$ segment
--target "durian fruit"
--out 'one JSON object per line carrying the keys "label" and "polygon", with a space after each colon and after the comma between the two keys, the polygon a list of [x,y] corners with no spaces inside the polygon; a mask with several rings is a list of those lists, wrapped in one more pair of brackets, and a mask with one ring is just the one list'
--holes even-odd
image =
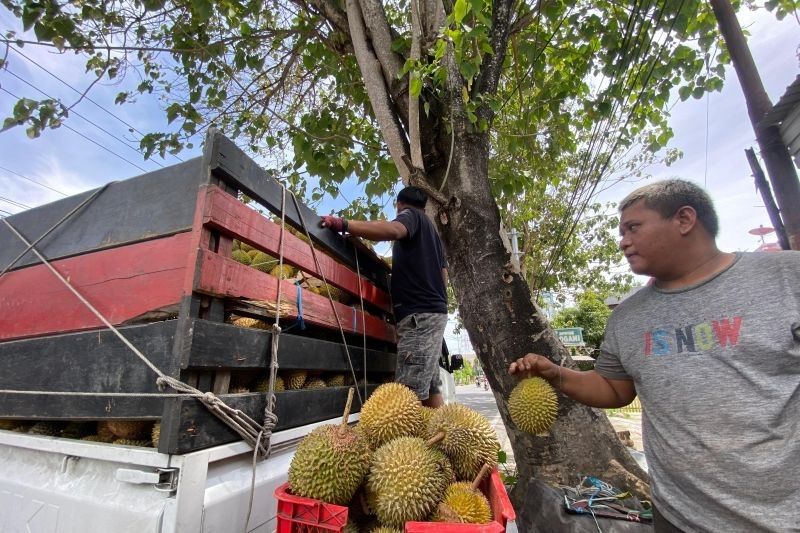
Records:
{"label": "durian fruit", "polygon": [[352,402],[353,389],[351,389],[345,409],[342,422],[338,425],[324,425],[315,429],[305,437],[298,447],[289,467],[288,477],[292,493],[299,496],[321,500],[330,503],[341,505],[349,503],[369,471],[371,452],[365,440],[352,428],[347,423]]}
{"label": "durian fruit", "polygon": [[160,440],[160,420],[154,424],[154,425],[151,431],[151,441],[154,448],[158,448]]}
{"label": "durian fruit", "polygon": [[97,423],[97,436],[100,438],[101,442],[105,442],[109,443],[118,438],[112,431],[108,421],[101,421]]}
{"label": "durian fruit", "polygon": [[61,437],[65,438],[78,439],[93,433],[95,429],[94,424],[90,423],[73,421],[66,424],[66,425],[61,432]]}
{"label": "durian fruit", "polygon": [[450,459],[458,479],[464,481],[472,481],[484,465],[488,463],[493,468],[497,463],[497,456],[500,446],[496,433],[487,419],[479,413],[462,404],[449,404],[436,409],[428,425],[428,439],[441,439],[434,445],[446,453]]}
{"label": "durian fruit", "polygon": [[232,250],[240,250],[241,248],[241,241],[240,241],[237,239],[233,239],[232,244]]}
{"label": "durian fruit", "polygon": [[237,326],[241,327],[266,330],[271,327],[265,322],[254,318],[246,317],[240,317],[235,319],[234,319],[232,323]]}
{"label": "durian fruit", "polygon": [[250,258],[252,263],[252,259],[253,259],[260,253],[264,253],[259,250],[255,249],[252,249],[246,252]]}
{"label": "durian fruit", "polygon": [[318,377],[316,377],[307,380],[304,385],[302,389],[319,389],[326,388],[327,386],[324,380]]}
{"label": "durian fruit", "polygon": [[403,533],[403,528],[396,528],[383,525],[380,525],[370,530],[370,533]]}
{"label": "durian fruit", "polygon": [[339,387],[345,385],[345,378],[344,374],[339,373],[333,374],[329,376],[325,379],[325,382],[328,387]]}
{"label": "durian fruit", "polygon": [[152,428],[152,422],[147,421],[127,420],[107,420],[107,428],[119,439],[132,440],[140,440],[149,434]]}
{"label": "durian fruit", "polygon": [[[262,393],[268,391],[269,383],[269,377],[268,375],[263,378],[257,381],[256,385],[253,387],[254,392],[258,392]],[[280,375],[276,375],[274,386],[274,392],[278,392],[286,390],[284,379]]]}
{"label": "durian fruit", "polygon": [[295,269],[289,265],[284,264],[282,265],[277,265],[269,271],[269,274],[276,277],[280,279],[290,279],[294,277],[296,273]]}
{"label": "durian fruit", "polygon": [[341,289],[329,284],[325,284],[320,290],[320,294],[324,297],[328,298],[328,292],[330,292],[330,298],[335,301],[340,302],[342,300],[344,293]]}
{"label": "durian fruit", "polygon": [[278,260],[270,255],[260,251],[252,256],[251,266],[263,272],[268,273],[274,268],[278,265]]}
{"label": "durian fruit", "polygon": [[62,427],[59,423],[41,421],[36,423],[27,431],[29,434],[33,434],[47,436],[59,436],[61,433]]}
{"label": "durian fruit", "polygon": [[454,522],[476,524],[484,524],[490,522],[492,518],[489,502],[482,492],[468,482],[458,482],[452,484],[446,489],[443,502],[439,506],[432,520],[438,522]]}
{"label": "durian fruit", "polygon": [[142,439],[117,439],[113,441],[113,444],[120,445],[134,446],[143,447],[151,447],[151,441]]}
{"label": "durian fruit", "polygon": [[437,507],[447,486],[453,481],[453,471],[448,460],[442,452],[427,445],[425,441],[417,437],[398,437],[381,446],[374,454],[367,482],[367,490],[374,494],[374,505],[378,521],[384,525],[402,528],[405,522],[425,520]]}
{"label": "durian fruit", "polygon": [[229,388],[229,394],[236,394],[249,393],[250,389],[245,386],[239,385],[232,387]]}
{"label": "durian fruit", "polygon": [[361,411],[360,424],[363,430],[377,447],[397,437],[418,435],[422,428],[423,416],[421,412],[421,404],[415,393],[405,386],[398,383],[386,383],[376,389],[364,404]]}
{"label": "durian fruit", "polygon": [[242,242],[239,246],[242,251],[248,252],[254,249],[253,248],[253,247],[247,244]]}
{"label": "durian fruit", "polygon": [[556,419],[558,408],[558,400],[554,389],[548,382],[538,376],[524,379],[517,384],[510,394],[508,405],[510,417],[519,430],[536,435],[547,435]]}
{"label": "durian fruit", "polygon": [[239,249],[232,250],[231,258],[245,265],[251,265],[251,259],[249,255],[245,252]]}
{"label": "durian fruit", "polygon": [[20,423],[15,420],[5,419],[0,419],[0,430],[13,430]]}
{"label": "durian fruit", "polygon": [[418,436],[422,438],[428,438],[427,430],[428,432],[428,427],[436,410],[436,409],[429,407],[425,406],[421,406],[421,412],[423,421],[422,426],[422,430]]}
{"label": "durian fruit", "polygon": [[100,435],[94,434],[86,436],[85,436],[80,439],[86,441],[99,442],[108,442],[102,438]]}
{"label": "durian fruit", "polygon": [[307,375],[307,371],[303,370],[295,370],[287,373],[284,378],[285,384],[287,389],[292,390],[301,389],[306,381]]}

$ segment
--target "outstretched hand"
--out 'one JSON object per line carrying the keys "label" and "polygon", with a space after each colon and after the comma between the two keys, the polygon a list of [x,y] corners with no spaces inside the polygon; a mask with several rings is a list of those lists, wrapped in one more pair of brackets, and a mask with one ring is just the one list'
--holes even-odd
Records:
{"label": "outstretched hand", "polygon": [[330,215],[321,215],[320,227],[327,227],[338,233],[342,233],[345,229],[345,220],[341,217],[337,217]]}
{"label": "outstretched hand", "polygon": [[558,366],[545,357],[534,353],[529,353],[522,357],[511,363],[508,370],[509,374],[521,374],[524,376],[539,376],[548,380],[557,377],[558,373]]}

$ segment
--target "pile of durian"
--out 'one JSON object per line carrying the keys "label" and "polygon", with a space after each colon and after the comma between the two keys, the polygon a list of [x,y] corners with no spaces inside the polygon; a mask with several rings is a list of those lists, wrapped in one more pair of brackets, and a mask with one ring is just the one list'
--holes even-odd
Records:
{"label": "pile of durian", "polygon": [[366,531],[402,531],[405,523],[411,521],[431,521],[482,524],[492,521],[490,506],[486,498],[477,487],[483,477],[496,466],[500,445],[496,434],[488,420],[477,412],[461,404],[451,404],[435,409],[421,406],[415,394],[405,386],[397,383],[386,383],[377,388],[363,406],[359,423],[354,427],[346,425],[351,402],[349,399],[341,425],[324,425],[311,432],[300,444],[291,463],[288,475],[291,492],[296,495],[349,507],[347,532]]}
{"label": "pile of durian", "polygon": [[[353,384],[352,376],[341,372],[326,372],[315,370],[307,370],[299,369],[281,371],[277,374],[274,385],[274,391],[279,392],[287,390],[318,389],[333,387],[340,387]],[[269,383],[269,374],[262,373],[255,377],[244,375],[235,375],[231,377],[230,394],[237,394],[255,392],[263,393],[268,391]],[[363,387],[363,377],[358,385]]]}
{"label": "pile of durian", "polygon": [[281,265],[279,259],[268,253],[254,248],[247,244],[234,239],[231,255],[232,259],[278,278],[291,281],[312,292],[327,297],[329,293],[333,300],[350,306],[353,302],[351,295],[332,285],[325,283],[321,280],[307,274],[300,270],[285,263]]}
{"label": "pile of durian", "polygon": [[95,422],[81,421],[82,422],[42,421],[35,422],[20,420],[8,420],[2,419],[0,423],[0,429],[37,435],[65,438],[132,446],[151,447],[158,447],[160,432],[160,422],[133,420],[107,420]]}

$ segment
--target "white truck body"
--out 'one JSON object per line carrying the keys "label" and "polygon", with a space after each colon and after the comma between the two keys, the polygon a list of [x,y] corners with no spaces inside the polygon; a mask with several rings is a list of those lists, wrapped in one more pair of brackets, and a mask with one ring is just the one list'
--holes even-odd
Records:
{"label": "white truck body", "polygon": [[[20,433],[0,430],[0,533],[192,533],[273,532],[276,525],[275,489],[286,481],[288,469],[296,447],[302,437],[319,425],[339,422],[331,420],[276,432],[272,437],[272,451],[269,458],[256,464],[249,524],[245,525],[250,504],[253,463],[252,449],[242,441],[181,455],[162,454],[152,448],[125,446]],[[451,374],[442,370],[443,391],[446,402],[454,401],[455,387]],[[360,418],[357,412],[349,417],[351,424]]]}

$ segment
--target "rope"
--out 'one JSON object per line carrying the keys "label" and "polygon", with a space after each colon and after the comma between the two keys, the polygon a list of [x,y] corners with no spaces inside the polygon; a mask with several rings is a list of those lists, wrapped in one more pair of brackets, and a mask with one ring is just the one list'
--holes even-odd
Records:
{"label": "rope", "polygon": [[109,182],[98,189],[68,213],[60,220],[32,243],[6,266],[0,274],[1,277],[12,268],[14,264],[33,248],[37,244],[64,222],[90,202],[106,189],[110,185],[117,182]]}
{"label": "rope", "polygon": [[[110,330],[144,363],[158,376],[156,383],[162,391],[165,386],[169,386],[178,392],[182,392],[199,400],[216,416],[229,426],[247,442],[255,447],[256,451],[266,451],[260,449],[258,438],[261,426],[240,410],[231,408],[210,392],[203,392],[163,373],[140,351],[64,278],[36,248],[9,223],[7,219],[2,220],[16,236],[26,244],[29,248],[56,277]],[[104,395],[101,393],[83,393],[87,395]]]}
{"label": "rope", "polygon": [[[362,311],[362,328],[363,350],[363,360],[364,382],[364,397],[367,398],[367,351],[366,328],[366,322],[364,310],[364,302],[362,288],[362,283],[360,271],[360,267],[358,257],[358,248],[354,246],[358,285],[359,299]],[[355,387],[357,390],[357,381]]]}
{"label": "rope", "polygon": [[[294,194],[290,192],[292,196],[293,202],[301,222],[301,226],[309,242],[316,269],[323,281],[329,300],[342,340],[342,344],[344,348],[351,374],[355,384],[357,381],[342,323],[332,297],[330,289],[321,266],[314,246],[309,233],[301,210]],[[356,386],[356,392],[358,395],[360,405],[363,405],[363,400],[360,392]]]}

